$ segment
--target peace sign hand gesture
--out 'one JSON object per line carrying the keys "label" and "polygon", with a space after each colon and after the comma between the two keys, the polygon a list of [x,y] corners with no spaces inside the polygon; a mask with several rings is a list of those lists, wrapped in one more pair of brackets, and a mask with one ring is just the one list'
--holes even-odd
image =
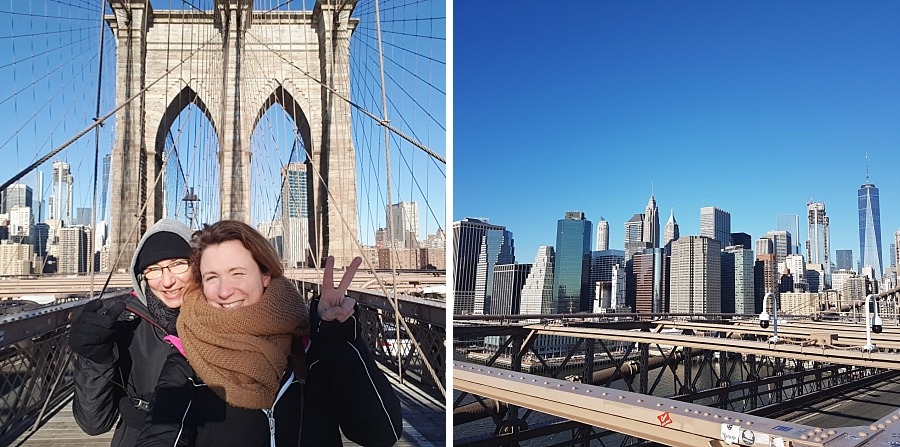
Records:
{"label": "peace sign hand gesture", "polygon": [[326,261],[321,293],[317,308],[318,314],[321,320],[343,322],[352,316],[354,312],[355,300],[347,296],[346,293],[362,261],[361,257],[355,257],[347,268],[341,280],[339,287],[335,288],[333,279],[334,273],[334,256],[329,256]]}

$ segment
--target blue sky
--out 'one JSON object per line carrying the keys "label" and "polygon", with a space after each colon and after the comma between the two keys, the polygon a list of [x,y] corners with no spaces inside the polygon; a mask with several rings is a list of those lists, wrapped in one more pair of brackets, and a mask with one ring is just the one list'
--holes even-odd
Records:
{"label": "blue sky", "polygon": [[857,189],[866,179],[866,152],[870,179],[880,190],[884,264],[889,264],[888,247],[900,225],[900,177],[897,173],[900,138],[900,2],[812,2],[628,1],[576,2],[557,7],[545,2],[455,2],[454,7],[454,81],[453,220],[481,216],[514,232],[517,262],[532,263],[539,245],[555,245],[556,222],[569,210],[581,210],[596,225],[602,215],[610,223],[610,248],[622,249],[625,221],[644,210],[652,191],[659,207],[662,227],[673,209],[683,235],[699,234],[699,208],[713,205],[732,213],[732,232],[747,232],[755,239],[775,227],[778,214],[799,214],[802,240],[806,239],[806,204],[809,199],[824,202],[830,219],[832,258],[836,249],[851,249],[858,261]]}

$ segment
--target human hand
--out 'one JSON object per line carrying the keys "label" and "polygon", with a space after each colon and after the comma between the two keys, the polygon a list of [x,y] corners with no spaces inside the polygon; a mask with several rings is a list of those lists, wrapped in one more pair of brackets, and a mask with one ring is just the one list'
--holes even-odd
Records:
{"label": "human hand", "polygon": [[322,321],[334,321],[343,322],[353,315],[354,312],[355,300],[347,296],[346,293],[362,261],[361,257],[355,257],[347,268],[341,280],[339,287],[335,288],[333,280],[334,270],[334,256],[329,256],[326,261],[322,289],[317,308],[318,315]]}
{"label": "human hand", "polygon": [[98,363],[111,363],[114,358],[113,348],[115,331],[113,325],[124,310],[126,306],[124,301],[119,301],[108,307],[104,307],[101,299],[94,299],[83,306],[81,313],[71,325],[69,332],[69,345],[71,350],[77,354]]}

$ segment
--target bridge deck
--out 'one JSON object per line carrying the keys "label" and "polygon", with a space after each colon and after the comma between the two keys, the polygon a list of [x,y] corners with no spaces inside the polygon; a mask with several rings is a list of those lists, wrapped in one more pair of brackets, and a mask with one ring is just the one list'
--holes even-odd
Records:
{"label": "bridge deck", "polygon": [[[446,445],[445,434],[445,410],[443,403],[406,384],[400,384],[393,373],[388,370],[383,370],[400,398],[403,409],[403,435],[395,446],[400,447],[442,447]],[[74,419],[70,399],[56,408],[49,418],[36,432],[23,434],[11,444],[12,446],[47,447],[67,446],[108,447],[112,439],[112,431],[100,436],[89,436],[81,431]],[[358,444],[344,440],[344,446],[358,446]]]}

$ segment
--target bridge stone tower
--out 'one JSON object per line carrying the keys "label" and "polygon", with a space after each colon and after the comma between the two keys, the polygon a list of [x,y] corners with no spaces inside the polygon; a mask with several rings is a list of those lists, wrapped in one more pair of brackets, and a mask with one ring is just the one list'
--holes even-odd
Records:
{"label": "bridge stone tower", "polygon": [[356,196],[355,151],[351,137],[350,104],[342,98],[349,98],[349,38],[359,21],[350,17],[357,0],[317,0],[313,11],[252,11],[252,0],[215,0],[214,11],[168,10],[154,11],[145,0],[108,0],[114,13],[106,18],[117,39],[117,105],[133,99],[116,114],[116,137],[112,155],[110,260],[112,269],[127,269],[139,238],[150,225],[164,217],[163,171],[166,136],[181,111],[194,103],[211,122],[219,143],[221,218],[250,222],[250,140],[253,130],[268,108],[279,103],[296,122],[307,153],[309,180],[310,245],[314,260],[334,255],[338,265],[347,265],[355,254],[358,225]]}

